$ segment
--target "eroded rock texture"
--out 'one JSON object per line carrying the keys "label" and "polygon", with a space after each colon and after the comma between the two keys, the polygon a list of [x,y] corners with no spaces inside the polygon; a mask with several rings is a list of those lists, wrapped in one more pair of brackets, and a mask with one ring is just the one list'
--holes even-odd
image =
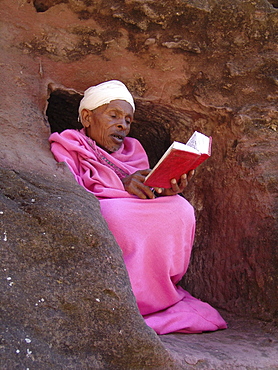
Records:
{"label": "eroded rock texture", "polygon": [[43,368],[170,368],[183,367],[171,358],[157,337],[143,322],[137,310],[119,250],[100,215],[97,200],[80,188],[63,166],[56,164],[51,155],[47,140],[51,130],[60,130],[78,125],[76,111],[82,91],[93,84],[114,78],[125,82],[136,98],[137,110],[132,134],[140,139],[148,152],[152,166],[172,140],[186,141],[194,129],[213,136],[213,156],[197,172],[185,195],[194,205],[198,222],[195,245],[190,270],[181,283],[196,296],[231,312],[269,320],[277,319],[278,306],[277,295],[278,264],[277,259],[277,175],[277,2],[262,0],[231,1],[167,0],[162,2],[131,0],[127,1],[55,0],[4,0],[0,2],[1,20],[1,147],[0,164],[3,169],[1,176],[1,247],[3,251],[2,284],[4,336],[2,349],[6,369],[21,366]]}
{"label": "eroded rock texture", "polygon": [[112,369],[147,367],[166,365],[172,368],[172,361],[153,331],[147,328],[138,312],[121,256],[113,238],[107,231],[107,227],[99,213],[98,201],[82,188],[59,182],[56,178],[43,178],[34,174],[22,173],[1,169],[1,211],[3,232],[2,268],[1,275],[4,282],[2,299],[2,325],[6,325],[2,346],[6,349],[1,357],[1,368],[13,369],[17,367],[54,368],[75,368]]}

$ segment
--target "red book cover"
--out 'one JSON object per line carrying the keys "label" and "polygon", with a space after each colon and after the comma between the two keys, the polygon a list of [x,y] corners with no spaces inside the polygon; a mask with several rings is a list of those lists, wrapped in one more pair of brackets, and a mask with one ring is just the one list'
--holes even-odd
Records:
{"label": "red book cover", "polygon": [[144,184],[151,187],[171,188],[170,180],[174,178],[178,181],[182,175],[196,168],[211,155],[211,146],[212,138],[195,131],[194,133],[186,144],[174,141],[153,169],[146,178]]}

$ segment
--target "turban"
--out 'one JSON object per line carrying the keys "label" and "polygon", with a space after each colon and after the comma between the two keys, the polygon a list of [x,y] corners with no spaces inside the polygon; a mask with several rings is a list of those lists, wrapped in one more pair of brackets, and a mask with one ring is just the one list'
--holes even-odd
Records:
{"label": "turban", "polygon": [[104,82],[97,85],[89,88],[84,92],[84,96],[80,102],[79,109],[79,117],[81,117],[81,113],[83,109],[93,110],[102,105],[110,103],[113,100],[123,100],[128,102],[132,107],[135,112],[135,107],[133,98],[131,94],[127,88],[122,82],[115,80],[110,81]]}

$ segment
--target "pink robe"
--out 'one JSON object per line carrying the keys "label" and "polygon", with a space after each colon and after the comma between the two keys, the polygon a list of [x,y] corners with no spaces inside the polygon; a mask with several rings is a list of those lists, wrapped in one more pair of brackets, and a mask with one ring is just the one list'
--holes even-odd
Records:
{"label": "pink robe", "polygon": [[140,312],[143,316],[147,324],[159,334],[164,334],[173,332],[194,333],[223,329],[228,326],[216,310],[209,305],[193,297],[181,287],[176,285],[185,273],[189,263],[195,228],[194,210],[187,200],[178,195],[143,200],[125,191],[121,178],[138,170],[149,168],[147,156],[142,146],[135,138],[125,138],[124,143],[117,152],[109,154],[100,148],[90,139],[85,135],[84,130],[66,130],[60,134],[54,132],[50,137],[51,149],[57,162],[66,162],[76,179],[78,183],[94,194],[99,200],[102,214],[123,252],[123,256]]}

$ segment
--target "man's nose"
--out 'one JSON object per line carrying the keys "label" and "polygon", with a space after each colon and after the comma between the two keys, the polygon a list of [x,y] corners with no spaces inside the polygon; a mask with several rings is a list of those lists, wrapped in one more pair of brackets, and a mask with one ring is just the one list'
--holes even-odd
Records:
{"label": "man's nose", "polygon": [[119,128],[126,129],[128,128],[128,124],[125,119],[126,118],[121,118],[123,119],[119,119],[118,126]]}

